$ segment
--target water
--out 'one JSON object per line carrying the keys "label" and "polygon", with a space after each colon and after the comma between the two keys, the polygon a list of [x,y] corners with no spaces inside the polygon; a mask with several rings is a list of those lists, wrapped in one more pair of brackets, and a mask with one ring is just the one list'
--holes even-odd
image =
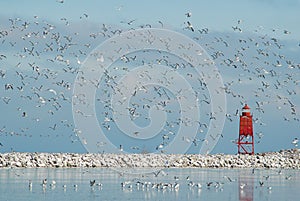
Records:
{"label": "water", "polygon": [[[198,169],[194,168],[188,169],[167,169],[160,171],[157,176],[153,173],[147,174],[124,174],[111,169],[102,168],[86,169],[82,168],[62,169],[45,168],[35,169],[14,168],[12,169],[0,169],[0,200],[24,200],[28,201],[33,200],[171,200],[228,200],[232,201],[237,200],[282,200],[289,201],[299,200],[300,192],[300,170],[259,170],[245,169]],[[170,183],[174,184],[176,182],[180,184],[178,190],[171,188],[162,189],[160,188],[144,187],[136,185],[138,181],[143,183],[150,182],[153,184],[166,183]],[[203,188],[192,187],[187,184],[192,181],[195,184],[201,184]],[[129,184],[124,188],[121,187],[121,182],[131,181],[132,189]],[[90,185],[90,180],[96,180],[96,184],[92,187]],[[42,181],[47,177],[47,184],[43,188]],[[135,171],[145,172],[148,170],[140,169]],[[56,185],[50,185],[54,179],[56,181]],[[29,185],[29,179],[32,183],[32,189]],[[102,186],[97,185],[100,181]],[[210,187],[207,183],[211,183]]]}

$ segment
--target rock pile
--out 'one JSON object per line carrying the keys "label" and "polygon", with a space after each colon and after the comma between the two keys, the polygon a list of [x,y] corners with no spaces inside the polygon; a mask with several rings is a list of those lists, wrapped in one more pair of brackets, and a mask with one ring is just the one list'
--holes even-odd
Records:
{"label": "rock pile", "polygon": [[253,155],[230,155],[222,154],[208,155],[184,154],[180,155],[170,154],[88,154],[66,153],[22,153],[16,152],[0,154],[0,168],[13,167],[33,168],[38,167],[51,167],[55,168],[68,167],[114,167],[118,168],[143,167],[170,167],[185,168],[189,167],[210,168],[275,168],[296,169],[300,169],[300,153],[298,149],[294,149],[292,150],[284,150],[277,152],[262,153]]}

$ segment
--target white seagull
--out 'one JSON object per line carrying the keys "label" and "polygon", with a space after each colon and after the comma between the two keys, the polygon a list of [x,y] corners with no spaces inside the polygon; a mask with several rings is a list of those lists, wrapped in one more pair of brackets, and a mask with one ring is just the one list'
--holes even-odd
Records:
{"label": "white seagull", "polygon": [[298,142],[299,142],[298,138],[294,138],[294,141],[293,139],[292,143],[296,148],[298,146]]}

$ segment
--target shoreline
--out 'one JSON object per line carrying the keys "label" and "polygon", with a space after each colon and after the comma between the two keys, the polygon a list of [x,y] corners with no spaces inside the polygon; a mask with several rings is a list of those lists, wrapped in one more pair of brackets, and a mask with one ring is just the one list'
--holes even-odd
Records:
{"label": "shoreline", "polygon": [[274,152],[258,153],[254,155],[244,155],[216,154],[210,155],[188,154],[108,154],[96,154],[88,153],[84,154],[74,153],[32,153],[20,152],[0,153],[0,169],[5,168],[98,168],[148,168],[230,168],[242,168],[287,169],[300,169],[300,149],[292,149],[290,150],[282,150],[278,152]]}

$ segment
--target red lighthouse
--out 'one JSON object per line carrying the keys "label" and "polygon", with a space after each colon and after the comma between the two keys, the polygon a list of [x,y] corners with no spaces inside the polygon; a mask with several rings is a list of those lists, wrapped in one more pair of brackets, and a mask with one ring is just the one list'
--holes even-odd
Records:
{"label": "red lighthouse", "polygon": [[238,153],[241,154],[249,154],[253,155],[254,153],[254,144],[253,127],[252,116],[250,112],[250,107],[246,104],[242,109],[242,114],[240,117],[239,137],[238,140],[237,145],[238,143]]}

